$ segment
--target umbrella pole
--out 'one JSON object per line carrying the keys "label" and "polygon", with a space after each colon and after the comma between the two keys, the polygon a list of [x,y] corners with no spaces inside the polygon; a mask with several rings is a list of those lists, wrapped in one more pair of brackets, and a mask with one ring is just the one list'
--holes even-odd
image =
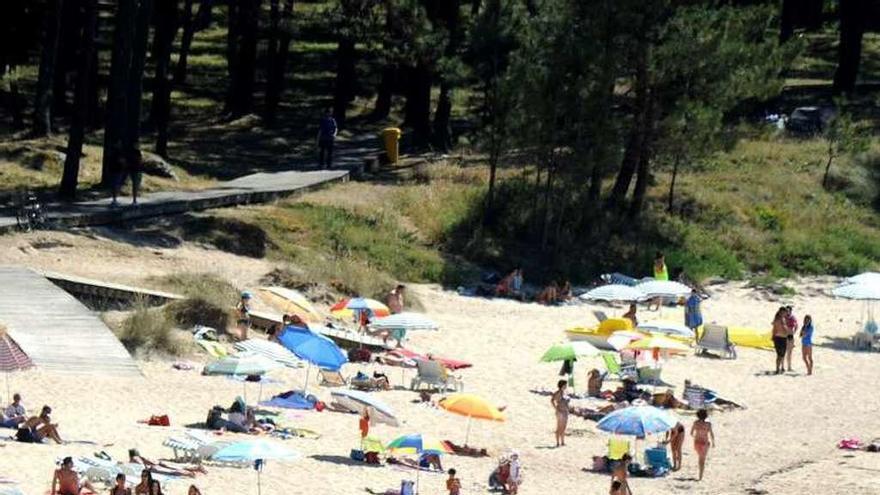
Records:
{"label": "umbrella pole", "polygon": [[422,469],[417,469],[417,474],[416,487],[415,491],[416,495],[418,495],[420,488],[420,470]]}
{"label": "umbrella pole", "polygon": [[307,396],[307,392],[309,377],[311,365],[309,362],[307,365],[307,371],[306,378],[303,391],[303,396]]}
{"label": "umbrella pole", "polygon": [[258,495],[261,495],[261,470],[257,470],[258,491]]}

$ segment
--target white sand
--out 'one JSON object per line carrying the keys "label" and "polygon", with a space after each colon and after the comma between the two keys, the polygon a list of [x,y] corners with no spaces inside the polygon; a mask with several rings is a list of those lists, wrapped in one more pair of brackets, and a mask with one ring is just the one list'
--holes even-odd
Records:
{"label": "white sand", "polygon": [[[813,280],[798,285],[799,295],[789,298],[800,317],[809,312],[816,323],[815,376],[806,377],[797,347],[794,364],[797,374],[779,377],[762,375],[773,366],[773,353],[742,348],[736,361],[689,356],[666,363],[664,379],[680,388],[687,377],[749,406],[744,410],[712,415],[718,446],[711,451],[705,481],[695,483],[696,464],[690,440],[685,445],[684,470],[662,479],[632,479],[635,494],[701,493],[710,494],[874,493],[880,485],[880,454],[837,451],[837,440],[853,435],[866,440],[880,435],[880,393],[877,389],[880,355],[834,349],[832,339],[851,336],[861,315],[861,304],[836,300],[816,293],[832,284],[831,280]],[[476,367],[462,372],[468,390],[507,407],[507,423],[473,422],[470,444],[487,447],[494,457],[479,459],[445,456],[444,467],[457,467],[466,493],[483,493],[497,454],[511,448],[519,449],[526,471],[522,493],[607,493],[609,477],[582,471],[591,464],[591,456],[603,454],[608,436],[596,430],[593,423],[572,416],[566,448],[552,449],[554,417],[547,398],[528,392],[531,387],[553,387],[559,365],[537,363],[542,351],[563,337],[564,327],[594,324],[589,305],[550,308],[507,301],[464,298],[434,287],[417,287],[429,316],[441,324],[441,333],[413,333],[411,347],[474,362]],[[20,480],[25,494],[41,494],[48,489],[54,460],[66,455],[88,455],[102,449],[119,458],[135,445],[148,458],[168,457],[171,452],[160,443],[184,424],[203,421],[210,405],[227,405],[243,390],[240,382],[171,369],[168,362],[143,362],[144,379],[75,378],[33,371],[12,376],[13,389],[23,392],[28,408],[50,403],[65,438],[91,441],[113,446],[0,444],[0,474]],[[304,456],[294,463],[269,463],[263,474],[263,494],[358,494],[366,487],[385,490],[410,475],[391,468],[350,465],[347,453],[358,444],[357,417],[333,412],[289,414],[292,423],[322,432],[320,440],[295,439],[282,442]],[[60,237],[93,251],[59,252],[65,248],[30,250],[24,237],[0,238],[0,262],[23,264],[86,276],[104,275],[110,281],[128,282],[197,263],[238,281],[254,281],[270,267],[265,263],[192,248],[161,250],[154,263],[124,258],[135,248],[63,234],[39,234],[56,239]],[[466,419],[411,403],[417,396],[408,390],[379,393],[406,422],[402,428],[378,426],[373,430],[388,441],[398,434],[420,432],[463,442]],[[703,304],[706,321],[739,326],[767,327],[778,302],[770,302],[735,283],[713,288],[714,297]],[[254,471],[215,467],[195,481],[206,494],[256,493]],[[264,396],[302,385],[305,372],[301,370],[277,374],[284,384],[265,387]],[[68,258],[82,252],[100,257],[102,247],[120,260],[97,268]],[[139,426],[136,421],[160,413],[170,414],[173,428]],[[422,493],[443,494],[443,475],[423,475]],[[188,483],[181,480],[165,490],[171,495],[184,494]],[[581,386],[591,362],[576,365]],[[665,319],[681,320],[680,310],[663,309]],[[400,369],[386,369],[394,384],[401,384]],[[354,374],[359,366],[347,365],[343,372]],[[317,389],[318,396],[329,398],[329,389]]]}

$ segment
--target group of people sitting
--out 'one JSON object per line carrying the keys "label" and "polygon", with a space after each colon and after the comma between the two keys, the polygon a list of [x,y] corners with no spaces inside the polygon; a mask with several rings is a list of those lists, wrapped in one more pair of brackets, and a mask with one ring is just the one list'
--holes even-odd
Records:
{"label": "group of people sitting", "polygon": [[[527,295],[525,291],[523,273],[523,269],[518,267],[513,269],[510,273],[498,281],[494,288],[494,297],[507,297],[516,299],[523,301],[527,299]],[[539,292],[535,296],[535,301],[541,304],[552,305],[564,303],[572,299],[572,287],[569,281],[558,282],[553,280]]]}
{"label": "group of people sitting", "polygon": [[64,443],[59,434],[57,424],[51,422],[51,407],[47,405],[43,406],[39,415],[27,417],[27,412],[22,402],[22,396],[18,393],[14,393],[12,402],[0,413],[0,426],[7,428],[13,428],[17,430],[15,436],[16,441],[24,443],[41,443],[48,438],[59,444]]}
{"label": "group of people sitting", "polygon": [[[153,474],[159,474],[194,477],[196,473],[205,473],[204,468],[200,466],[193,468],[180,468],[150,461],[142,457],[136,449],[130,449],[129,454],[129,461],[134,464],[140,464],[144,466],[141,475],[141,481],[133,489],[128,487],[126,474],[120,472],[116,475],[114,484],[110,491],[110,495],[163,495],[162,488],[160,481],[153,478]],[[87,490],[93,493],[99,493],[89,480],[80,478],[79,474],[76,470],[72,457],[67,456],[63,459],[59,468],[54,472],[50,495],[79,495]],[[201,495],[199,488],[194,485],[190,485],[187,495]]]}
{"label": "group of people sitting", "polygon": [[275,427],[274,423],[269,419],[257,419],[255,408],[247,406],[241,398],[237,398],[227,410],[219,406],[215,406],[209,411],[206,422],[207,428],[214,430],[228,431],[238,433],[247,433],[258,434],[273,431]]}

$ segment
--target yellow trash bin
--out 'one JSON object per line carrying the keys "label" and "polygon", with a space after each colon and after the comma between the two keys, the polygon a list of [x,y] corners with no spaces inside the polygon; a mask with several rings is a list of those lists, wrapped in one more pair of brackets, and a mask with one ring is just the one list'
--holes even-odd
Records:
{"label": "yellow trash bin", "polygon": [[390,163],[397,163],[399,156],[399,140],[402,133],[399,128],[390,127],[382,130],[381,136],[389,162]]}

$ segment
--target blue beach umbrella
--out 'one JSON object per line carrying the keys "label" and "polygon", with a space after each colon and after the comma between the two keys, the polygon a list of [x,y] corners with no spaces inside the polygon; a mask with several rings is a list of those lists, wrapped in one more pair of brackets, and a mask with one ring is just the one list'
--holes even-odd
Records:
{"label": "blue beach umbrella", "polygon": [[254,467],[257,472],[258,494],[261,494],[261,486],[260,475],[265,461],[270,460],[293,460],[299,457],[297,453],[277,444],[260,439],[249,441],[237,442],[222,448],[218,452],[211,456],[211,460],[230,462],[254,462]]}
{"label": "blue beach umbrella", "polygon": [[678,420],[674,415],[662,409],[651,406],[633,406],[611,412],[602,418],[597,424],[598,429],[614,434],[642,437],[652,434],[659,434],[671,429],[675,426]]}
{"label": "blue beach umbrella", "polygon": [[281,343],[298,357],[309,363],[304,390],[304,394],[307,389],[311,365],[327,370],[336,371],[344,364],[348,362],[348,358],[342,350],[330,339],[313,332],[296,330],[289,328],[279,338]]}

